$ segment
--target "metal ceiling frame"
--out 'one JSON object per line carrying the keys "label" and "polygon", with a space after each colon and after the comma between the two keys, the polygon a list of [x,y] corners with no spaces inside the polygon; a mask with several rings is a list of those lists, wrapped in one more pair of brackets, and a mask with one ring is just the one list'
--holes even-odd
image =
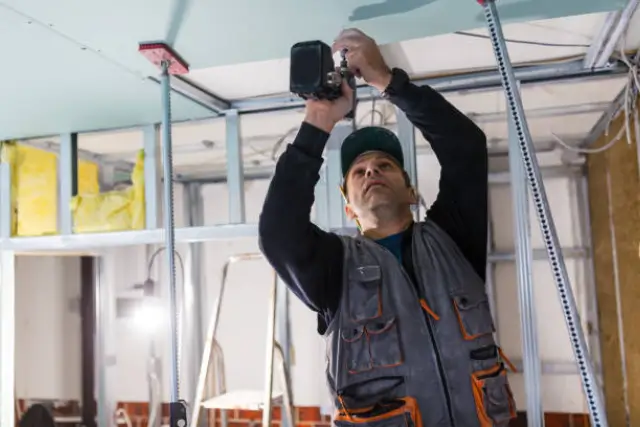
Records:
{"label": "metal ceiling frame", "polygon": [[620,10],[611,12],[607,16],[603,25],[600,31],[589,48],[586,56],[584,59],[584,67],[591,69],[598,68],[606,66],[628,27],[631,19],[637,8],[640,3],[640,0],[629,0],[626,6]]}
{"label": "metal ceiling frame", "polygon": [[[288,110],[302,106],[302,100],[289,96],[274,96],[264,98],[235,101],[230,103],[235,109],[225,111],[227,134],[226,149],[227,169],[227,185],[234,190],[229,195],[230,223],[244,224],[244,165],[242,161],[242,151],[232,148],[241,146],[238,118],[240,114],[256,114],[260,112]],[[584,68],[581,60],[562,63],[517,67],[515,71],[516,79],[523,85],[555,82],[582,81],[620,76],[627,72],[626,66],[618,62],[609,67],[591,70]],[[30,247],[40,251],[49,244],[51,250],[61,250],[65,247],[72,248],[85,245],[79,241],[90,236],[74,235],[69,228],[71,213],[69,209],[60,209],[59,225],[65,225],[65,231],[59,236],[33,237],[10,237],[9,228],[0,233],[0,246],[9,250],[23,251]],[[498,73],[494,71],[466,73],[449,77],[439,77],[413,81],[419,85],[429,85],[442,93],[479,91],[499,88],[501,83]],[[67,146],[78,139],[73,134],[63,134],[60,138],[59,157],[59,192],[61,200],[70,200],[76,187],[74,178],[77,174],[78,147]],[[159,150],[158,124],[144,126],[144,149],[147,154],[145,165],[147,201],[150,205],[157,206],[158,191],[154,187],[160,184],[159,166],[157,161]],[[359,87],[357,92],[359,101],[370,100],[380,97],[378,92],[367,87]],[[153,217],[156,213],[156,209],[147,209],[148,215],[147,222],[154,230],[158,222]],[[90,239],[101,247],[100,241],[109,242],[112,236],[98,237],[95,233]],[[192,234],[179,234],[177,238],[191,240]],[[215,235],[222,229],[214,227],[209,231]],[[0,214],[8,215],[9,204]],[[188,176],[180,176],[182,182],[188,181]],[[222,231],[222,238],[228,237],[228,231]],[[146,239],[156,239],[150,233]],[[212,238],[208,231],[202,234]],[[198,180],[208,179],[199,175]]]}
{"label": "metal ceiling frame", "polygon": [[[240,115],[265,113],[300,109],[304,108],[304,101],[293,95],[282,94],[237,100],[225,100],[200,88],[181,76],[171,76],[170,83],[173,91],[206,107],[214,114],[209,118],[187,121],[189,123],[199,123],[236,112]],[[623,61],[616,61],[604,67],[593,69],[585,68],[582,59],[541,65],[524,65],[515,68],[516,78],[524,85],[591,81],[625,75],[628,70]],[[441,76],[412,80],[416,85],[427,85],[442,93],[472,93],[501,88],[498,74],[496,70],[462,72],[449,76]],[[607,103],[592,103],[527,110],[528,116],[539,118],[553,116],[583,114],[600,111],[606,112],[611,106]],[[133,169],[133,162],[127,161],[112,154],[101,154],[78,148],[78,157],[105,166],[115,167],[117,171],[127,172]],[[506,113],[479,113],[467,112],[476,122],[496,122],[506,120]],[[358,102],[364,102],[381,99],[379,91],[364,85],[357,88]],[[60,145],[47,141],[35,142],[27,140],[22,143],[48,151],[60,152]],[[197,176],[195,180],[210,179],[214,182],[222,182],[218,173],[209,177]],[[194,149],[176,148],[173,153],[188,152],[193,154]],[[190,176],[186,174],[179,174],[180,182],[187,182]],[[131,130],[131,128],[109,130],[109,132]]]}
{"label": "metal ceiling frame", "polygon": [[[540,65],[527,65],[514,68],[516,79],[524,85],[538,84],[580,79],[580,78],[593,79],[610,77],[622,74],[628,70],[622,62],[617,62],[607,67],[588,69],[584,67],[583,60],[574,60],[565,62]],[[412,80],[416,85],[427,85],[442,93],[467,92],[496,89],[500,89],[501,81],[496,69],[482,71],[474,71],[445,76],[442,76]],[[293,95],[276,95],[230,101],[231,108],[236,110],[241,114],[258,113],[279,111],[304,107],[304,101]],[[365,84],[357,88],[357,101],[367,101],[380,98],[379,92]]]}

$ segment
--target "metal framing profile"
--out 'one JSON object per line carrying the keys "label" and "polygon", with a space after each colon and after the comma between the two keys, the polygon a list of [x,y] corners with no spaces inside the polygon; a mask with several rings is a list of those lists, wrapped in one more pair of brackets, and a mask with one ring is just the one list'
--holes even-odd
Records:
{"label": "metal framing profile", "polygon": [[[607,423],[602,394],[597,384],[592,363],[590,359],[582,326],[563,257],[555,225],[551,213],[539,166],[534,151],[532,138],[528,127],[518,84],[511,63],[494,0],[481,0],[485,16],[509,110],[509,117],[513,136],[517,137],[517,145],[519,149],[523,170],[527,178],[542,234],[544,240],[566,323],[573,352],[577,362],[590,416],[591,425],[595,427],[606,427]],[[523,338],[523,350],[532,354],[535,347],[534,338],[529,332]],[[521,288],[525,288],[530,281],[520,275]],[[541,416],[534,417],[540,426],[545,423]],[[519,219],[522,220],[522,210],[516,209]],[[520,255],[520,260],[526,262],[525,256]],[[534,322],[530,316],[525,321]],[[529,381],[530,387],[535,387],[534,383]],[[528,424],[533,427],[533,419]],[[516,144],[514,140],[513,145],[515,150]],[[521,226],[524,221],[519,221]],[[527,295],[521,295],[521,299]],[[523,304],[524,308],[529,304]]]}

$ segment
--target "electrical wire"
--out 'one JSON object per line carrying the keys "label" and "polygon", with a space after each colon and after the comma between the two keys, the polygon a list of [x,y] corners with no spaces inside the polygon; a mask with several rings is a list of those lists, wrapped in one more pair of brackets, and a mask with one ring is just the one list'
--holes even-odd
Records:
{"label": "electrical wire", "polygon": [[[147,274],[147,278],[151,279],[152,275],[152,271],[155,261],[156,257],[161,253],[166,250],[166,246],[162,246],[153,252],[147,265],[148,269]],[[183,280],[184,283],[185,269],[183,260],[180,254],[177,250],[174,250],[174,254],[175,254],[179,262],[182,274]]]}
{"label": "electrical wire", "polygon": [[[553,139],[564,148],[570,151],[582,154],[596,154],[604,152],[608,150],[625,137],[628,144],[631,144],[632,139],[631,122],[633,119],[636,134],[640,133],[638,119],[638,110],[636,102],[640,91],[640,79],[638,75],[640,59],[640,54],[636,54],[632,64],[623,50],[624,42],[620,49],[620,60],[629,68],[628,75],[628,79],[624,89],[625,93],[623,103],[624,124],[618,131],[615,136],[602,146],[596,148],[578,147],[569,145],[553,132],[550,133]],[[614,117],[612,117],[606,127],[605,136],[608,136],[609,128]]]}
{"label": "electrical wire", "polygon": [[[526,40],[504,38],[505,42],[517,44],[522,44],[539,46],[548,47],[576,47],[587,48],[590,46],[587,44],[559,43],[545,42]],[[470,37],[480,38],[485,39],[490,39],[490,37],[486,35],[473,33],[464,31],[455,31],[454,34]]]}

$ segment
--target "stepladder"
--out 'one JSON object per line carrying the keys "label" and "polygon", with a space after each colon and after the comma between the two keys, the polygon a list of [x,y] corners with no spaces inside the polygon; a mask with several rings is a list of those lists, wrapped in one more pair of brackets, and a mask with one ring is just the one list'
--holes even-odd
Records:
{"label": "stepladder", "polygon": [[[274,406],[281,406],[283,418],[290,426],[294,426],[293,403],[289,368],[286,363],[285,350],[277,341],[275,335],[277,316],[277,307],[278,275],[273,271],[272,282],[268,300],[268,312],[265,354],[264,389],[227,390],[223,349],[217,338],[220,316],[230,269],[233,264],[264,259],[261,253],[245,253],[230,257],[223,266],[219,292],[209,320],[190,422],[190,426],[198,426],[202,415],[202,408],[220,410],[222,427],[227,427],[226,411],[235,409],[262,410],[262,425],[266,426],[271,425]],[[276,366],[282,392],[274,390],[274,373]],[[204,396],[208,390],[209,397]]]}

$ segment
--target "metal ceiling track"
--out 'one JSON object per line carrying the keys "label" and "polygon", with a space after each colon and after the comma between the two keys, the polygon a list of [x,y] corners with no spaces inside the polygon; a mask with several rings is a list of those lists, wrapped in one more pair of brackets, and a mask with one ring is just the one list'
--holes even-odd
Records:
{"label": "metal ceiling track", "polygon": [[[209,109],[214,116],[224,115],[228,111],[235,111],[239,114],[260,113],[281,111],[304,108],[304,101],[292,94],[280,94],[235,100],[226,100],[201,88],[182,76],[171,76],[170,83],[172,89],[175,93]],[[616,62],[598,67],[585,68],[583,59],[578,59],[565,62],[515,67],[514,72],[521,85],[540,84],[558,82],[587,80],[619,76],[628,71],[623,63]],[[486,70],[484,71],[473,71],[450,75],[425,78],[413,79],[413,83],[420,85],[427,85],[442,93],[467,92],[501,89],[501,83],[498,70]],[[356,92],[358,101],[370,101],[374,99],[380,99],[380,92],[366,85],[358,87]],[[152,81],[160,83],[159,78],[149,77]]]}

